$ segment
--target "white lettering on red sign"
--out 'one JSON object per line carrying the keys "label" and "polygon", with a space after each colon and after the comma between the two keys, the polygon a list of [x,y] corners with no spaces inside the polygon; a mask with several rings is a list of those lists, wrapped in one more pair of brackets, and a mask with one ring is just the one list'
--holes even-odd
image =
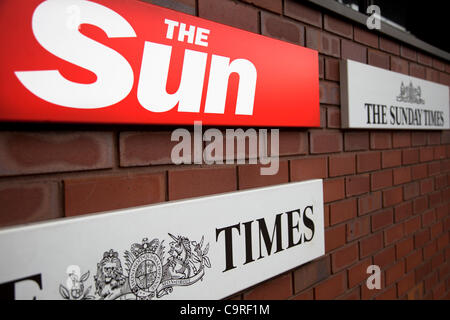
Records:
{"label": "white lettering on red sign", "polygon": [[[58,70],[15,71],[16,76],[27,89],[40,98],[49,102],[69,108],[87,109],[104,108],[120,102],[130,93],[134,83],[134,73],[129,63],[120,53],[85,36],[77,30],[80,24],[91,24],[103,30],[109,38],[124,38],[137,37],[134,29],[122,16],[110,9],[97,3],[81,0],[46,0],[35,9],[32,20],[33,34],[40,45],[55,56],[93,72],[97,78],[94,83],[82,84],[70,81],[63,77]],[[178,112],[199,113],[207,64],[208,54],[200,51],[185,49],[184,61],[179,88],[175,93],[169,94],[166,90],[167,80],[170,66],[172,46],[145,41],[137,93],[137,98],[142,107],[153,112],[166,112],[178,105]],[[235,113],[239,115],[252,115],[257,77],[257,71],[253,63],[245,58],[232,60],[228,57],[212,54],[208,87],[204,113],[224,114],[227,94],[228,80],[233,71],[240,76]],[[207,47],[210,30],[167,19],[164,20],[167,27],[166,38],[200,46]],[[66,10],[69,6],[78,6],[80,14],[77,28],[68,28]],[[84,97],[80,101],[74,97]]]}

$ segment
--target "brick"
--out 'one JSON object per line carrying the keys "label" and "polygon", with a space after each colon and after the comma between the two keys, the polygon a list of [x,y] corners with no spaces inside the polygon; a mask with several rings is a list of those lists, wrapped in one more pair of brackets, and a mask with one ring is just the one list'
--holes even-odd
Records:
{"label": "brick", "polygon": [[425,67],[422,66],[414,63],[410,63],[409,68],[409,72],[411,76],[420,78],[422,79],[426,79],[426,74]]}
{"label": "brick", "polygon": [[413,51],[415,50],[409,48],[402,45],[400,49],[400,55],[405,58],[414,61],[418,60],[417,59],[416,51]]}
{"label": "brick", "polygon": [[314,179],[323,178],[327,177],[327,157],[315,157],[313,158],[305,158],[290,160],[290,169],[291,181],[300,181]]}
{"label": "brick", "polygon": [[336,252],[331,255],[332,264],[332,268],[333,274],[353,264],[358,261],[358,245],[359,244],[355,243],[348,246],[340,248]]}
{"label": "brick", "polygon": [[428,175],[431,176],[439,174],[441,171],[440,162],[436,162],[432,163],[429,163],[428,166]]}
{"label": "brick", "polygon": [[426,260],[432,257],[437,251],[437,243],[438,242],[434,241],[428,244],[424,247],[424,260]]}
{"label": "brick", "polygon": [[344,136],[344,139],[345,151],[349,151],[368,150],[369,148],[369,136],[367,132],[346,132]]}
{"label": "brick", "polygon": [[410,235],[414,233],[420,229],[420,216],[416,216],[408,220],[404,223],[404,227],[405,235]]}
{"label": "brick", "polygon": [[251,32],[258,33],[259,18],[257,9],[228,0],[198,0],[198,13],[199,17],[232,26],[237,28],[246,30]]}
{"label": "brick", "polygon": [[334,17],[326,14],[324,16],[324,29],[341,36],[346,37],[352,39],[353,37],[353,26],[350,24]]}
{"label": "brick", "polygon": [[401,260],[386,270],[385,274],[385,278],[386,286],[388,286],[394,283],[405,274],[405,264],[404,260]]}
{"label": "brick", "polygon": [[400,54],[400,46],[396,43],[392,41],[389,39],[382,37],[380,37],[380,49],[387,52],[398,55]]}
{"label": "brick", "polygon": [[423,283],[420,283],[417,285],[407,293],[407,299],[410,300],[422,300],[423,298]]}
{"label": "brick", "polygon": [[394,148],[409,147],[411,146],[411,137],[410,132],[394,132],[393,135],[393,146]]}
{"label": "brick", "polygon": [[430,207],[434,207],[439,204],[440,204],[442,200],[441,193],[440,191],[437,191],[428,195],[428,200]]}
{"label": "brick", "polygon": [[405,219],[411,216],[413,211],[413,207],[412,202],[404,202],[400,204],[394,209],[395,221],[396,223]]}
{"label": "brick", "polygon": [[327,128],[337,129],[340,128],[341,124],[340,112],[340,108],[336,107],[331,107],[331,106],[326,108],[327,112]]}
{"label": "brick", "polygon": [[333,228],[328,228],[325,232],[325,249],[326,253],[327,253],[335,249],[344,245],[346,241],[346,225],[342,224],[338,226]]}
{"label": "brick", "polygon": [[430,276],[426,278],[424,282],[425,284],[425,289],[426,291],[430,291],[438,282],[438,275],[437,271],[435,272],[433,272]]}
{"label": "brick", "polygon": [[[320,128],[326,128],[327,126],[327,107],[326,107],[322,105],[320,107]],[[320,96],[322,93],[319,92]],[[323,90],[321,89],[319,87],[319,90]]]}
{"label": "brick", "polygon": [[259,165],[246,165],[238,167],[239,187],[240,190],[267,186],[281,184],[289,182],[289,178],[288,161],[281,161],[279,164],[279,169],[277,173],[273,175],[261,175],[260,169],[264,166],[257,164]]}
{"label": "brick", "polygon": [[444,144],[450,144],[450,131],[446,130],[444,131],[442,131],[441,136],[441,143]]}
{"label": "brick", "polygon": [[376,265],[380,266],[381,269],[384,269],[392,264],[396,261],[396,253],[395,246],[391,246],[391,247],[384,249],[374,256],[373,263]]}
{"label": "brick", "polygon": [[165,164],[172,164],[171,157],[171,153],[174,146],[180,142],[176,141],[171,141],[171,132],[121,132],[119,140],[120,146],[120,164],[122,167],[135,166],[141,166]]}
{"label": "brick", "polygon": [[427,275],[431,274],[432,270],[431,262],[428,262],[423,265],[415,270],[415,279],[416,283],[423,280]]}
{"label": "brick", "polygon": [[341,49],[340,42],[339,38],[333,35],[319,30],[315,28],[307,27],[306,28],[306,45],[307,47],[318,51],[322,54],[339,58],[341,55]]}
{"label": "brick", "polygon": [[62,196],[60,192],[58,183],[54,182],[29,182],[23,183],[10,181],[0,182],[0,227],[15,225],[59,218],[63,216],[62,209],[60,205]]}
{"label": "brick", "polygon": [[394,150],[390,151],[383,151],[382,154],[382,168],[389,168],[399,166],[401,163],[401,155],[402,155],[400,150]]}
{"label": "brick", "polygon": [[342,59],[348,59],[356,61],[363,63],[367,63],[367,49],[366,47],[353,42],[348,40],[342,39],[341,42],[341,51]]}
{"label": "brick", "polygon": [[301,293],[292,297],[291,299],[294,300],[314,300],[314,290],[312,289],[309,290]]}
{"label": "brick", "polygon": [[432,161],[434,158],[434,150],[432,147],[429,147],[425,148],[421,148],[419,152],[420,156],[420,162],[425,162]]}
{"label": "brick", "polygon": [[346,272],[342,272],[329,278],[315,287],[315,298],[318,300],[327,300],[335,298],[340,295],[344,293],[347,288],[347,281]]}
{"label": "brick", "polygon": [[392,136],[390,132],[371,132],[370,135],[370,141],[371,149],[390,149],[392,146]]}
{"label": "brick", "polygon": [[331,273],[330,259],[328,256],[305,264],[293,271],[294,281],[294,292],[297,293],[329,277]]}
{"label": "brick", "polygon": [[[445,263],[444,258],[445,260],[443,253],[441,253],[432,258],[432,269],[434,269],[434,270],[439,268]],[[444,270],[440,269],[442,270],[439,270],[439,278],[443,279],[442,275]],[[440,249],[438,245],[438,249],[440,252]]]}
{"label": "brick", "polygon": [[432,64],[433,68],[437,69],[441,71],[444,71],[445,69],[445,64],[441,61],[437,59],[435,59],[433,58]]}
{"label": "brick", "polygon": [[329,220],[330,210],[330,205],[326,204],[325,206],[324,204],[324,227],[327,228],[330,226]]}
{"label": "brick", "polygon": [[391,56],[391,61],[390,70],[396,72],[403,73],[401,74],[409,75],[409,68],[408,61],[405,60],[397,57]]}
{"label": "brick", "polygon": [[265,12],[261,12],[261,30],[262,34],[270,37],[278,39],[283,41],[287,41],[299,45],[304,46],[305,42],[305,32],[304,27],[300,24],[281,18],[280,16]]}
{"label": "brick", "polygon": [[286,0],[284,10],[285,15],[294,19],[316,26],[320,28],[322,27],[322,14],[320,11],[316,10],[297,2],[290,0]]}
{"label": "brick", "polygon": [[374,253],[382,249],[383,247],[383,234],[384,233],[380,232],[379,233],[372,235],[361,240],[360,241],[360,257],[363,258],[373,254]]}
{"label": "brick", "polygon": [[440,72],[439,79],[440,77],[439,82],[442,84],[448,86],[450,86],[450,75],[446,73]]}
{"label": "brick", "polygon": [[353,218],[357,216],[357,204],[356,199],[350,199],[334,203],[330,205],[330,225],[334,225],[348,220]]}
{"label": "brick", "polygon": [[414,245],[415,249],[417,249],[423,247],[430,239],[430,229],[428,228],[421,230],[414,235]]}
{"label": "brick", "polygon": [[392,206],[402,202],[403,198],[403,191],[402,187],[398,187],[389,190],[383,191],[383,206],[386,207]]}
{"label": "brick", "polygon": [[428,167],[426,164],[422,164],[420,165],[419,165],[411,167],[411,172],[412,180],[422,179],[423,178],[427,177],[428,173]]}
{"label": "brick", "polygon": [[256,286],[252,289],[243,295],[244,300],[284,300],[292,295],[292,281],[291,272],[286,274],[282,275]]}
{"label": "brick", "polygon": [[334,201],[342,199],[345,197],[345,188],[344,179],[336,179],[332,180],[327,180],[323,182],[324,201],[325,203]]}
{"label": "brick", "polygon": [[439,237],[438,240],[438,249],[439,251],[443,250],[443,248],[447,246],[449,241],[449,234],[447,233],[445,233]]}
{"label": "brick", "polygon": [[282,12],[282,0],[242,0],[245,2],[256,5],[257,6],[268,10],[273,12],[281,14]]}
{"label": "brick", "polygon": [[303,131],[295,131],[279,130],[279,155],[282,156],[299,155],[303,155],[308,153],[308,133]]}
{"label": "brick", "polygon": [[177,200],[185,198],[195,197],[220,193],[228,192],[236,190],[236,167],[220,167],[218,168],[188,169],[182,170],[173,170],[168,172],[169,194],[169,200]]}
{"label": "brick", "polygon": [[381,168],[381,153],[379,152],[369,152],[367,153],[361,153],[357,155],[357,171],[358,173],[363,172],[367,172],[377,170]]}
{"label": "brick", "polygon": [[324,75],[325,71],[323,70],[325,69],[324,62],[324,58],[323,56],[319,56],[319,79],[324,79]]}
{"label": "brick", "polygon": [[422,214],[422,227],[427,227],[429,226],[436,221],[435,210],[433,209],[429,210],[428,210]]}
{"label": "brick", "polygon": [[323,81],[319,81],[319,97],[320,103],[326,104],[339,105],[340,103],[340,92],[339,85],[334,82]]}
{"label": "brick", "polygon": [[396,286],[391,286],[391,287],[387,289],[382,293],[375,298],[377,300],[396,300],[397,298],[397,293]]}
{"label": "brick", "polygon": [[432,66],[432,59],[431,57],[420,52],[418,52],[417,55],[417,59],[419,63],[428,66]]}
{"label": "brick", "polygon": [[427,141],[427,135],[425,132],[421,132],[413,131],[411,134],[411,145],[414,146],[421,146],[426,145]]}
{"label": "brick", "polygon": [[416,250],[416,251],[409,255],[406,259],[406,272],[409,272],[422,263],[423,259],[423,257],[422,250]]}
{"label": "brick", "polygon": [[440,144],[440,140],[441,134],[438,132],[428,132],[428,144],[431,145],[438,145]]}
{"label": "brick", "polygon": [[415,182],[404,185],[404,193],[403,191],[404,196],[404,200],[409,200],[418,196],[419,196],[419,189],[420,187],[418,182]]}
{"label": "brick", "polygon": [[[414,239],[412,236],[397,242],[396,247],[396,256],[397,260],[399,260],[409,254],[414,248]],[[403,226],[400,224],[396,226]]]}
{"label": "brick", "polygon": [[338,81],[340,80],[339,69],[339,60],[332,58],[325,58],[325,79],[327,80]]}
{"label": "brick", "polygon": [[342,133],[335,131],[310,131],[310,152],[313,154],[329,153],[342,151],[343,146],[342,139]]}
{"label": "brick", "polygon": [[373,232],[386,228],[388,226],[392,225],[393,221],[393,210],[391,209],[387,209],[380,212],[371,216],[372,233]]}
{"label": "brick", "polygon": [[435,238],[441,234],[444,230],[443,227],[443,223],[441,222],[439,222],[431,226],[431,238]]}
{"label": "brick", "polygon": [[375,192],[358,198],[358,215],[364,215],[371,212],[375,211],[381,208],[382,206],[382,199],[381,192]]}
{"label": "brick", "polygon": [[402,279],[397,283],[397,289],[398,295],[400,298],[404,295],[405,295],[407,291],[413,287],[415,283],[415,276],[414,272],[411,272],[408,274]]}
{"label": "brick", "polygon": [[[349,288],[352,288],[366,280],[368,276],[367,271],[367,269],[372,263],[370,258],[367,258],[356,265],[348,269],[348,278]],[[362,284],[365,285],[365,283]]]}
{"label": "brick", "polygon": [[411,168],[409,167],[402,167],[393,170],[393,181],[394,185],[397,185],[409,182],[410,180],[411,182]]}
{"label": "brick", "polygon": [[149,2],[156,5],[165,7],[174,10],[192,15],[195,15],[196,10],[195,7],[195,0],[151,0],[147,2]]}
{"label": "brick", "polygon": [[390,56],[387,54],[377,50],[369,49],[368,52],[368,64],[377,67],[389,70],[390,68]]}
{"label": "brick", "polygon": [[350,291],[338,297],[337,300],[343,300],[350,301],[357,300],[361,300],[360,287],[358,286],[356,287]]}
{"label": "brick", "polygon": [[432,81],[438,83],[440,82],[440,75],[439,71],[430,68],[426,68],[426,80]]}
{"label": "brick", "polygon": [[438,160],[445,159],[446,157],[446,150],[445,146],[437,146],[439,147],[434,147],[434,160]]}
{"label": "brick", "polygon": [[362,175],[346,177],[346,193],[347,197],[358,195],[369,192],[370,190],[370,176],[366,174]]}
{"label": "brick", "polygon": [[109,132],[16,132],[4,131],[0,133],[0,176],[6,176],[30,174],[100,169],[113,167],[113,134]]}
{"label": "brick", "polygon": [[436,176],[435,179],[435,186],[436,190],[444,189],[447,185],[447,175],[445,174],[441,174],[443,175]]}
{"label": "brick", "polygon": [[444,297],[445,293],[445,285],[443,282],[442,284],[438,284],[433,290],[433,299],[436,300],[440,300]]}
{"label": "brick", "polygon": [[360,238],[369,234],[370,230],[370,217],[366,216],[368,217],[363,217],[356,219],[353,220],[348,223],[347,224],[346,230],[347,242],[351,242],[352,241]]}
{"label": "brick", "polygon": [[414,200],[413,211],[414,214],[422,213],[424,210],[428,208],[428,198],[425,196],[424,196]]}
{"label": "brick", "polygon": [[362,44],[376,48],[378,48],[378,35],[368,30],[365,30],[361,28],[355,26],[354,29],[354,40]]}
{"label": "brick", "polygon": [[65,200],[64,200],[66,216],[72,216],[138,206],[140,206],[165,201],[165,175],[162,173],[154,173],[150,174],[143,174],[81,178],[71,178],[64,181]]}
{"label": "brick", "polygon": [[[443,221],[446,225],[445,226],[446,230],[448,226],[449,227],[450,227],[450,219],[445,219],[445,218],[450,210],[450,203],[446,203],[448,204],[442,204],[437,207],[436,208],[436,212],[437,220],[445,220]],[[447,198],[444,193],[443,197],[446,199],[449,199]],[[449,229],[450,231],[450,228],[447,229]]]}
{"label": "brick", "polygon": [[403,165],[405,165],[414,164],[419,162],[419,149],[409,149],[407,150],[403,150],[402,153],[402,161]]}
{"label": "brick", "polygon": [[[361,285],[361,300],[371,300],[382,290],[376,289],[368,289],[367,285],[366,284],[362,284],[364,285]],[[381,274],[381,286],[383,289],[384,285],[384,277],[382,273]]]}
{"label": "brick", "polygon": [[402,224],[396,224],[391,227],[387,229],[384,231],[385,239],[385,245],[387,246],[393,243],[394,243],[402,238],[404,234],[404,225]]}

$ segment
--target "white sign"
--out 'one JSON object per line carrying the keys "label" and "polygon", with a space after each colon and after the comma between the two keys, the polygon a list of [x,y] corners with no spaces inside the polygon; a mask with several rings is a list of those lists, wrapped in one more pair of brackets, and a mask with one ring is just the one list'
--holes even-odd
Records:
{"label": "white sign", "polygon": [[398,129],[421,129],[425,130],[438,129],[449,129],[449,87],[424,80],[349,60],[343,60],[340,65],[341,111],[342,128]]}
{"label": "white sign", "polygon": [[29,299],[220,299],[312,260],[324,254],[324,227],[322,179],[302,182],[167,203],[86,216],[5,229],[0,232],[0,298]]}

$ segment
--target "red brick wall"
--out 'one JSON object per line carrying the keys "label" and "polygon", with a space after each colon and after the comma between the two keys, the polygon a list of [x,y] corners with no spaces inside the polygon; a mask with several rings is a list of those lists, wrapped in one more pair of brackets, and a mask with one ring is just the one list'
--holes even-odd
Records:
{"label": "red brick wall", "polygon": [[[170,127],[45,125],[41,124],[2,124],[0,134],[0,226],[6,226],[211,194],[316,178],[324,178],[326,238],[326,255],[318,259],[235,295],[239,299],[418,299],[441,299],[450,297],[450,247],[449,242],[450,220],[450,131],[372,131],[340,129],[339,59],[351,59],[444,84],[450,86],[450,64],[428,54],[376,33],[305,3],[277,0],[153,0],[152,2],[218,22],[319,50],[320,71],[321,128],[282,130],[280,136],[281,168],[276,176],[260,176],[258,166],[246,165],[200,166],[176,166],[170,164]],[[367,265],[378,264],[382,270],[382,290],[368,290],[365,284]]]}

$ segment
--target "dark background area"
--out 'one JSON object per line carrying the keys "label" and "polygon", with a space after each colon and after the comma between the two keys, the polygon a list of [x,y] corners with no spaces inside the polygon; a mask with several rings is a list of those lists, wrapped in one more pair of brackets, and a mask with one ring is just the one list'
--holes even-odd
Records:
{"label": "dark background area", "polygon": [[394,22],[404,27],[413,35],[423,41],[440,49],[450,52],[450,45],[448,32],[450,28],[448,26],[449,16],[448,5],[448,1],[429,0],[425,1],[391,0],[343,0],[342,2],[346,4],[357,4],[361,13],[366,14],[366,10],[368,6],[374,4],[379,6],[381,10],[381,15]]}

